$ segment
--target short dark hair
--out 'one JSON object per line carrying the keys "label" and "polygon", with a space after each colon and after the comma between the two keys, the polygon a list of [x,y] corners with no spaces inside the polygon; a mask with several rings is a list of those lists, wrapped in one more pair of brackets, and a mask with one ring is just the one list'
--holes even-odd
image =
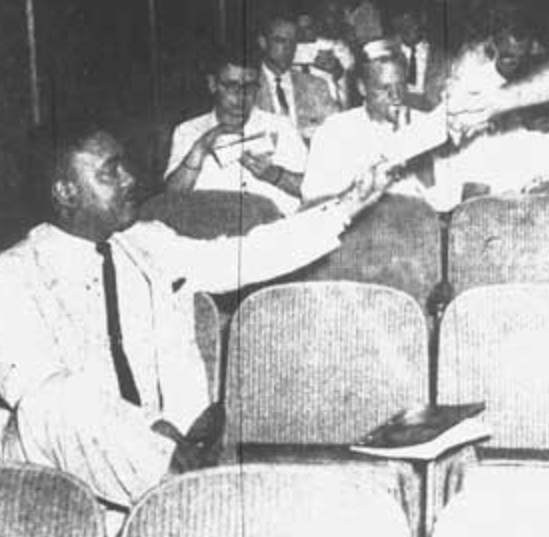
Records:
{"label": "short dark hair", "polygon": [[287,6],[285,5],[268,11],[263,18],[260,27],[260,34],[264,36],[268,36],[276,25],[280,23],[289,23],[297,26],[298,11]]}
{"label": "short dark hair", "polygon": [[396,54],[394,55],[381,57],[372,60],[368,59],[363,60],[358,68],[358,74],[365,83],[369,82],[371,78],[371,69],[376,65],[395,64],[406,73],[407,67],[407,60],[403,54]]}
{"label": "short dark hair", "polygon": [[211,64],[208,70],[209,74],[218,76],[221,71],[230,65],[251,69],[259,70],[261,65],[261,55],[256,44],[252,40],[242,36],[242,39],[236,39],[229,41],[227,45],[218,48],[215,53]]}
{"label": "short dark hair", "polygon": [[31,141],[29,149],[29,158],[31,174],[31,195],[41,215],[46,219],[52,218],[55,212],[55,203],[52,196],[52,188],[57,181],[67,182],[71,180],[71,160],[74,154],[82,150],[88,141],[101,133],[110,132],[99,123],[89,122],[74,122],[62,125],[48,126],[43,125],[37,128],[31,133]]}

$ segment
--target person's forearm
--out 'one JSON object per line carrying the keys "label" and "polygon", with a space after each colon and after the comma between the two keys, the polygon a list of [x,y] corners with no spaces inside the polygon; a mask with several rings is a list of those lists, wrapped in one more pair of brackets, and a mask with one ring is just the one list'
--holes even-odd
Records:
{"label": "person's forearm", "polygon": [[301,197],[301,184],[303,180],[303,174],[299,173],[291,172],[279,166],[271,166],[263,175],[262,179],[274,186],[295,197]]}
{"label": "person's forearm", "polygon": [[193,148],[174,171],[167,176],[167,184],[168,190],[179,192],[185,192],[193,190],[197,180],[202,170],[204,156],[200,150]]}
{"label": "person's forearm", "polygon": [[495,105],[497,114],[504,113],[514,109],[526,107],[544,103],[549,101],[549,62],[523,80],[506,85],[499,93]]}

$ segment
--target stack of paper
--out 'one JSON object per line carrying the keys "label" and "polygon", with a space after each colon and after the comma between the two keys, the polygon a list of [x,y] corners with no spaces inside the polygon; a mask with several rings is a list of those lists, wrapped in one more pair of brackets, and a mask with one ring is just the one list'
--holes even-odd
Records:
{"label": "stack of paper", "polygon": [[275,152],[275,147],[273,139],[267,132],[261,132],[250,135],[240,136],[235,135],[222,137],[218,140],[218,144],[213,148],[213,152],[218,164],[222,167],[228,166],[239,160],[244,152],[248,152],[254,155],[271,155]]}

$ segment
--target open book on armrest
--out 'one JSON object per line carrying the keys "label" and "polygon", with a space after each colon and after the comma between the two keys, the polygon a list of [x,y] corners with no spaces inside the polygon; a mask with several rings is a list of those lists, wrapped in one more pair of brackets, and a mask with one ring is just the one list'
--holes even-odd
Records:
{"label": "open book on armrest", "polygon": [[485,409],[484,403],[473,403],[465,405],[448,405],[426,406],[416,409],[402,412],[396,415],[384,424],[375,429],[355,444],[351,446],[351,450],[375,456],[396,459],[434,460],[447,451],[457,447],[487,439],[490,435],[489,428],[476,417]]}

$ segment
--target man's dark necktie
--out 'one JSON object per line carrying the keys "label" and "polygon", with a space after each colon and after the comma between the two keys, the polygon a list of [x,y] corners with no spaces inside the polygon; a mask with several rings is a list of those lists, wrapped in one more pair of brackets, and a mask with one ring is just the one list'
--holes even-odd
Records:
{"label": "man's dark necktie", "polygon": [[417,66],[416,47],[412,45],[411,50],[411,54],[409,59],[408,74],[408,80],[407,80],[410,85],[415,85],[417,82]]}
{"label": "man's dark necktie", "polygon": [[283,89],[281,83],[281,77],[277,76],[275,79],[276,85],[276,92],[277,98],[282,114],[288,116],[290,112],[289,106],[286,95]]}
{"label": "man's dark necktie", "polygon": [[123,348],[118,302],[115,268],[110,244],[106,242],[97,243],[97,250],[103,257],[103,279],[105,295],[107,319],[107,326],[110,343],[111,352],[117,377],[120,392],[123,398],[132,403],[139,406],[141,402],[140,396],[131,370],[127,356]]}

